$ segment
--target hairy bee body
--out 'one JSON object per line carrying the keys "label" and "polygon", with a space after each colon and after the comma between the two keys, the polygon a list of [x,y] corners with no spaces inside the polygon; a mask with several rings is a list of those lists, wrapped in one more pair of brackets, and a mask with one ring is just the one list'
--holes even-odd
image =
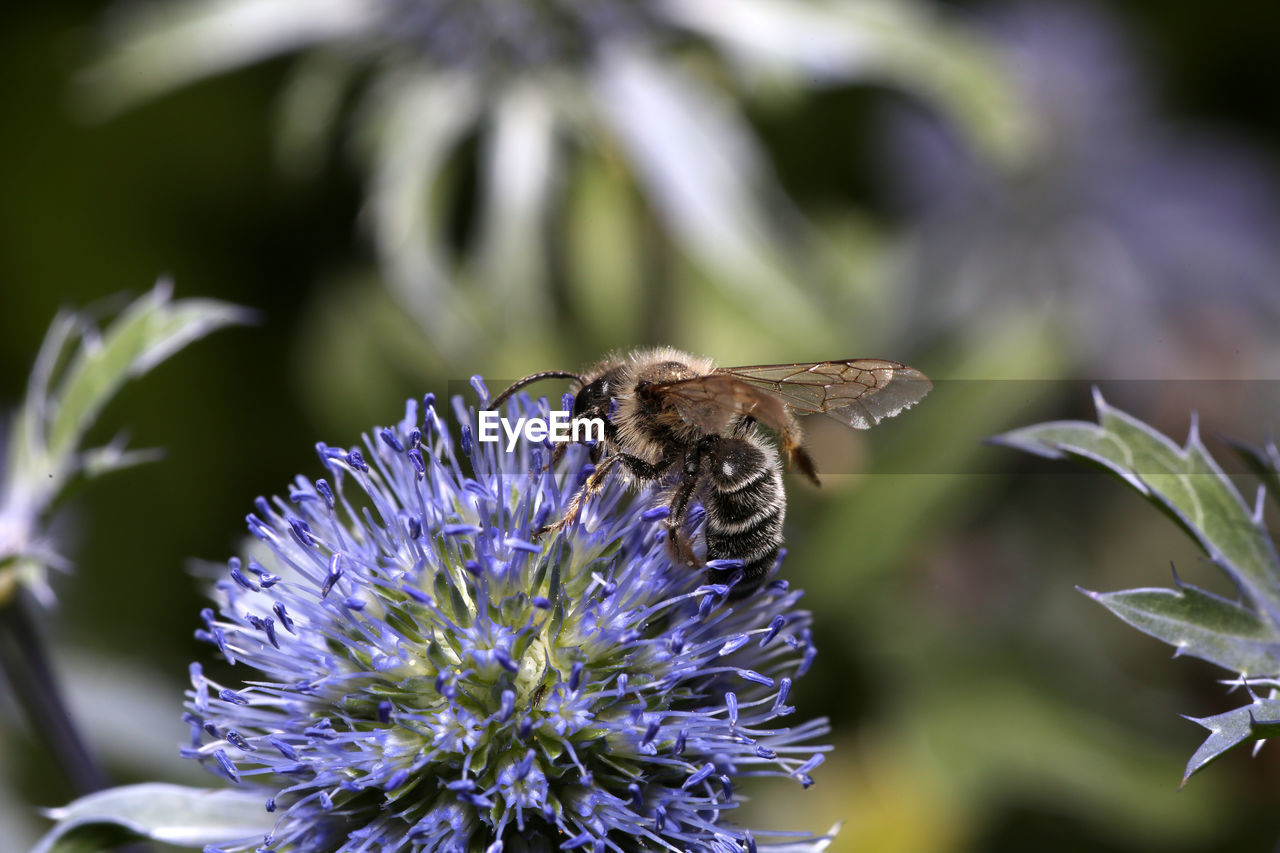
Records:
{"label": "hairy bee body", "polygon": [[[705,492],[703,498],[705,512],[704,529],[707,560],[742,560],[743,580],[732,588],[731,598],[740,598],[750,593],[764,582],[776,562],[783,540],[783,526],[786,502],[780,461],[775,449],[753,432],[744,438],[722,439],[708,454]],[[708,580],[716,584],[728,580],[737,569],[713,569],[708,572]]]}

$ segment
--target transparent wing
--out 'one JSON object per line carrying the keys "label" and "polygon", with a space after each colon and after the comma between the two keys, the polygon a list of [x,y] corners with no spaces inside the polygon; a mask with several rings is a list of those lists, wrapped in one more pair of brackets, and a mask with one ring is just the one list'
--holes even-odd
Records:
{"label": "transparent wing", "polygon": [[720,368],[714,375],[729,377],[752,388],[775,397],[797,414],[822,413],[852,428],[867,429],[885,419],[896,415],[920,400],[931,390],[932,384],[922,372],[899,363],[881,359],[852,359],[839,361]]}
{"label": "transparent wing", "polygon": [[665,403],[671,405],[685,422],[695,425],[705,433],[721,433],[741,416],[750,416],[774,430],[782,431],[788,420],[785,404],[778,396],[762,388],[752,385],[724,372],[716,372],[707,375],[655,385],[650,391],[660,396]]}

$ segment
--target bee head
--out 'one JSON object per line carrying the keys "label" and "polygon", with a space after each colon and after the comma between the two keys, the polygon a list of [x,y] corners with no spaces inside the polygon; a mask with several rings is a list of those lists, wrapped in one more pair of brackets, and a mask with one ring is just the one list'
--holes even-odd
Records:
{"label": "bee head", "polygon": [[614,385],[609,374],[596,379],[582,387],[577,393],[574,399],[573,415],[575,419],[582,417],[592,418],[596,417],[604,419],[608,422],[614,391]]}

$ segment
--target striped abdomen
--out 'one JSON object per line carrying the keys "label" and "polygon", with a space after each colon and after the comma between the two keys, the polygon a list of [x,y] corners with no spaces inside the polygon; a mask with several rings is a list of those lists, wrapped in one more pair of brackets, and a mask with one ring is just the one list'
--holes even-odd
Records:
{"label": "striped abdomen", "polygon": [[[771,445],[753,435],[745,437],[720,440],[709,454],[705,522],[706,554],[708,559],[743,559],[745,577],[731,590],[730,598],[739,598],[753,591],[763,583],[772,569],[782,543],[785,498],[778,455]],[[709,581],[715,583],[726,581],[737,570],[712,570],[707,573]]]}

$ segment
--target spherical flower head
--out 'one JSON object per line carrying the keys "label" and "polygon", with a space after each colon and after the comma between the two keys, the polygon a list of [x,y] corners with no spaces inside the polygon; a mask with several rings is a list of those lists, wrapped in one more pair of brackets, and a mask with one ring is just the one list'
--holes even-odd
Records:
{"label": "spherical flower head", "polygon": [[[422,410],[411,401],[400,424],[366,435],[363,450],[317,446],[326,478],[296,481],[287,499],[260,500],[247,525],[265,547],[259,559],[233,559],[216,588],[221,613],[206,609],[199,637],[215,645],[230,662],[256,670],[235,687],[216,683],[194,663],[187,707],[193,742],[183,753],[238,784],[256,787],[277,821],[268,836],[240,839],[216,849],[242,851],[753,850],[767,834],[778,847],[818,849],[826,840],[791,833],[754,833],[730,821],[736,779],[762,775],[788,776],[806,786],[826,747],[807,744],[829,730],[825,719],[786,728],[788,691],[814,658],[807,613],[794,608],[799,594],[776,581],[745,601],[727,602],[728,589],[669,561],[663,508],[613,482],[560,534],[538,538],[535,531],[556,520],[591,468],[577,446],[552,470],[550,446],[521,443],[511,452],[474,438],[474,412],[453,401],[461,439],[454,440],[429,395]],[[512,402],[509,417],[547,415],[522,397]]]}

